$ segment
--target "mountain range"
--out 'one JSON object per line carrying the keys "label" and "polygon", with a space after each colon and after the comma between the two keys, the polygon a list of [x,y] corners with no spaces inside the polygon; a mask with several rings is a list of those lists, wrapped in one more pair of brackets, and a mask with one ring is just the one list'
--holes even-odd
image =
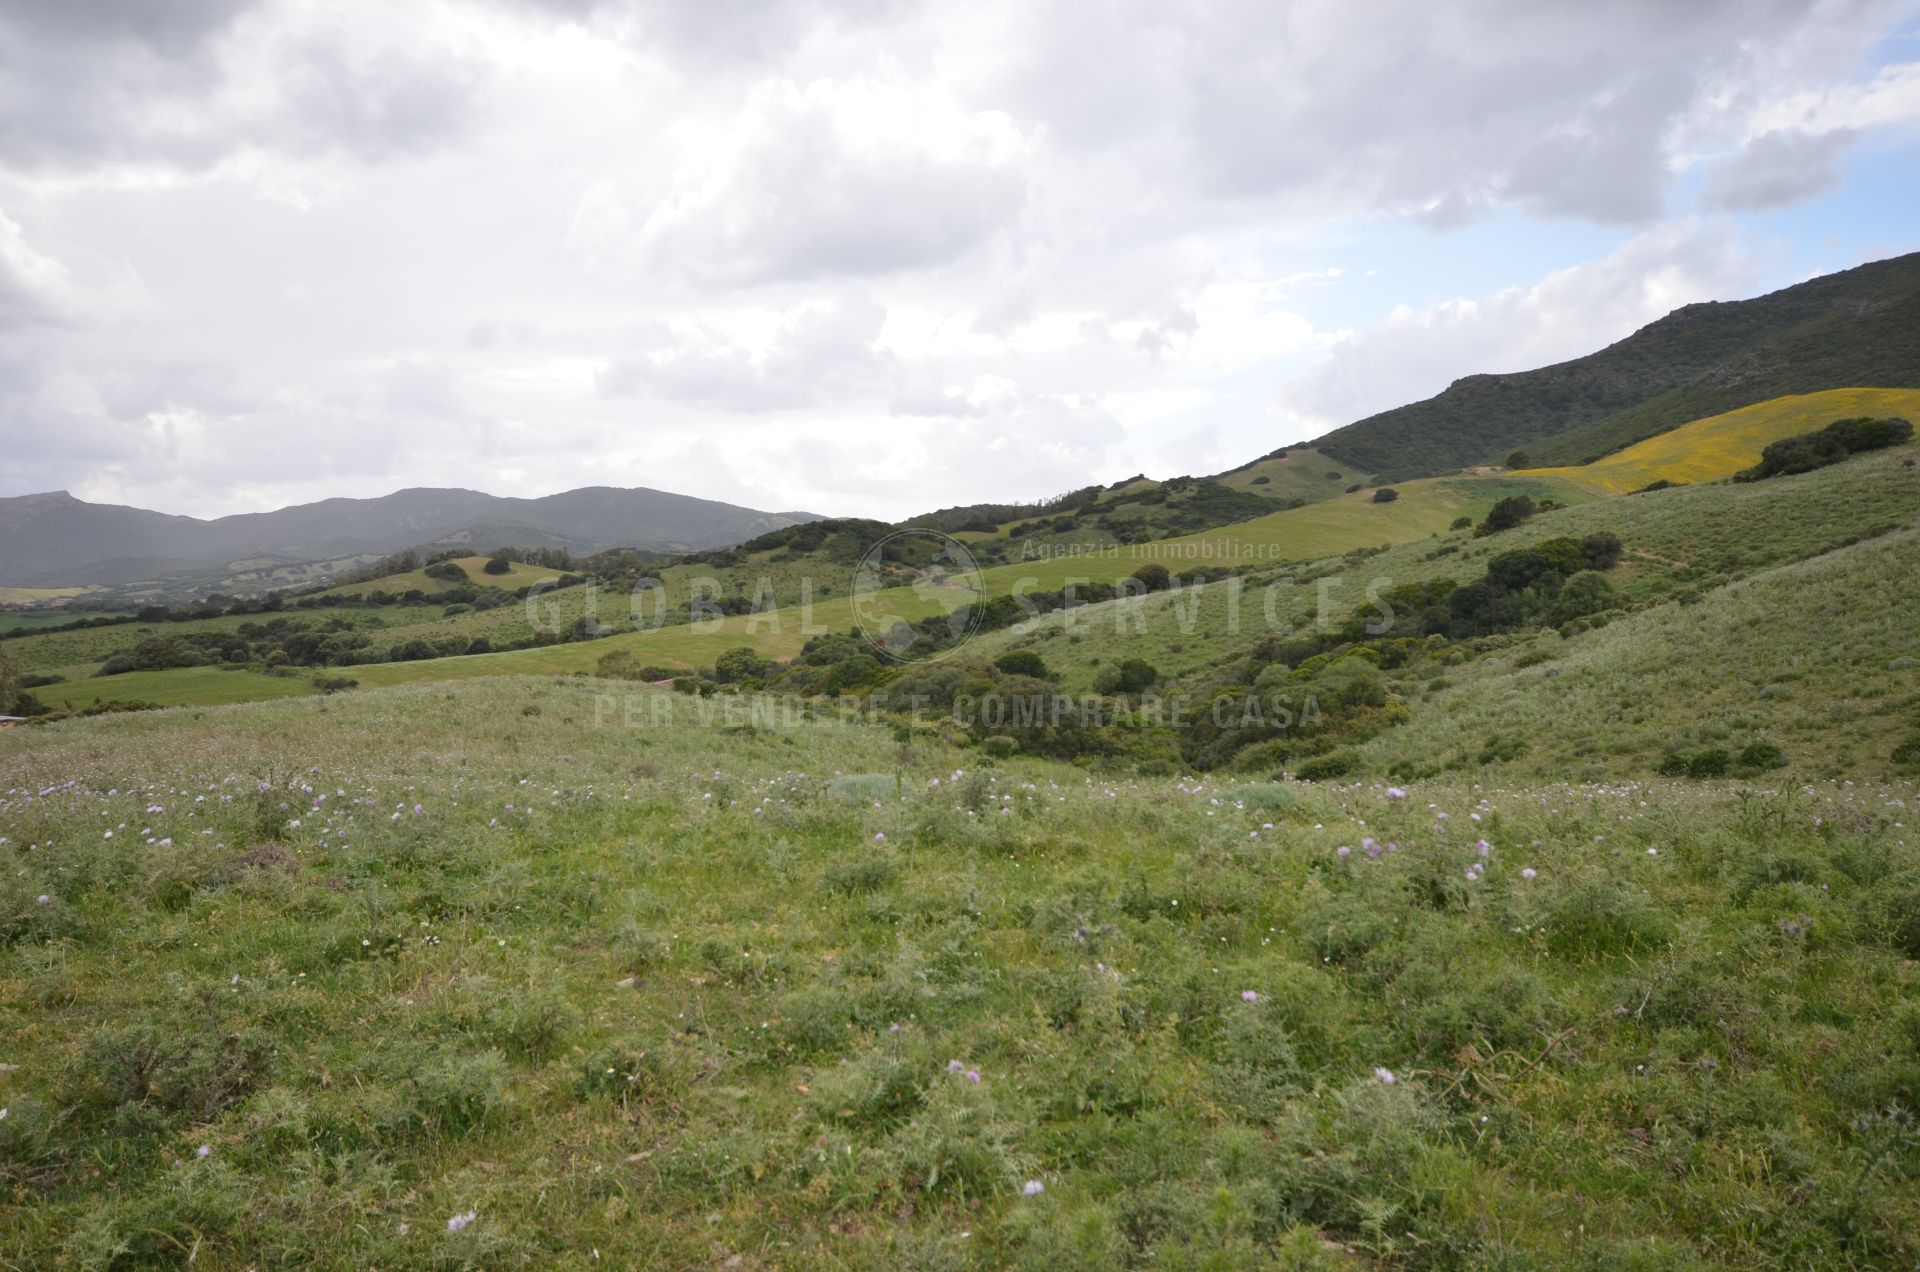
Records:
{"label": "mountain range", "polygon": [[585,553],[624,546],[659,551],[690,551],[727,546],[785,526],[818,519],[807,512],[768,512],[646,488],[586,487],[535,499],[502,497],[465,489],[412,488],[369,499],[335,498],[262,513],[239,514],[210,520],[82,501],[63,491],[0,499],[0,586],[114,586],[143,580],[188,579],[259,570],[264,566],[336,560],[431,545],[550,547]]}
{"label": "mountain range", "polygon": [[[1329,459],[1383,482],[1429,476],[1504,461],[1521,449],[1529,466],[1583,464],[1699,418],[1785,395],[1847,387],[1920,388],[1920,252],[1821,277],[1750,300],[1687,305],[1592,355],[1520,373],[1467,375],[1436,396],[1362,419],[1307,443]],[[371,499],[343,498],[209,520],[82,501],[63,491],[0,499],[0,587],[118,586],[151,580],[170,590],[213,584],[250,592],[326,576],[329,565],[434,545],[549,547],[587,553],[620,546],[670,552],[724,547],[819,516],[803,512],[767,512],[645,488],[586,487],[536,499],[507,498],[464,489],[414,488]],[[1000,519],[1032,511],[983,505]],[[1336,483],[1305,497],[1332,497]]]}

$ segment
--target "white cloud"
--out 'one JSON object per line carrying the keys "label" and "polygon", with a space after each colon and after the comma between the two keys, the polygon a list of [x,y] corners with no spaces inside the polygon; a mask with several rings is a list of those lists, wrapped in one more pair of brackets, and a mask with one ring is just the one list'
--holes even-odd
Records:
{"label": "white cloud", "polygon": [[1590,353],[1691,302],[1742,295],[1753,289],[1760,264],[1724,221],[1687,220],[1663,225],[1638,236],[1603,259],[1557,271],[1532,284],[1477,297],[1452,299],[1423,309],[1399,307],[1383,323],[1338,342],[1323,365],[1281,387],[1276,409],[1305,432],[1315,434],[1399,405],[1429,397],[1465,375],[1517,371],[1548,365]]}
{"label": "white cloud", "polygon": [[[966,499],[1033,497],[1143,469],[1207,472],[1438,388],[1469,370],[1510,369],[1583,353],[1682,302],[1785,279],[1748,261],[1735,218],[1690,222],[1675,206],[1702,172],[1705,204],[1738,213],[1830,190],[1849,140],[1899,136],[1920,109],[1915,65],[1869,70],[1875,45],[1913,9],[1908,0],[1715,0],[1687,6],[1228,0],[1194,7],[1135,0],[990,0],[958,7],[913,0],[425,0],[400,6],[372,0],[103,0],[0,6],[0,414],[0,493],[69,485],[195,513],[413,484],[461,484],[529,494],[599,481],[667,486],[770,506],[896,515]],[[1599,226],[1527,287],[1382,315],[1376,252],[1415,295],[1440,294],[1432,262],[1497,239],[1446,233],[1496,212],[1518,223]],[[1406,263],[1408,224],[1433,229],[1427,262]]]}

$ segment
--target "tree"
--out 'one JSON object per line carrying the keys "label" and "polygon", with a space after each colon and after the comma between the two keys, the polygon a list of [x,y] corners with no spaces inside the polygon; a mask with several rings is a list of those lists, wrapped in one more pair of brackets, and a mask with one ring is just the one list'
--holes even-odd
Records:
{"label": "tree", "polygon": [[1516,527],[1534,515],[1536,509],[1532,500],[1523,494],[1500,499],[1476,529],[1474,537],[1481,537]]}
{"label": "tree", "polygon": [[1530,456],[1523,450],[1515,450],[1507,456],[1504,464],[1506,468],[1514,470],[1531,468],[1534,466]]}
{"label": "tree", "polygon": [[504,555],[495,553],[487,562],[483,568],[484,573],[497,576],[510,573],[512,569],[512,564]]}
{"label": "tree", "polygon": [[1555,603],[1555,616],[1562,622],[1591,615],[1614,607],[1617,603],[1617,596],[1609,580],[1600,572],[1590,570],[1579,572],[1571,576],[1562,587]]}
{"label": "tree", "polygon": [[1390,503],[1396,501],[1399,497],[1399,493],[1396,489],[1389,487],[1382,487],[1375,490],[1371,502],[1378,503]]}
{"label": "tree", "polygon": [[764,680],[772,669],[772,665],[760,657],[751,647],[738,647],[724,652],[717,657],[714,666],[714,679],[723,683],[736,683],[752,680]]}

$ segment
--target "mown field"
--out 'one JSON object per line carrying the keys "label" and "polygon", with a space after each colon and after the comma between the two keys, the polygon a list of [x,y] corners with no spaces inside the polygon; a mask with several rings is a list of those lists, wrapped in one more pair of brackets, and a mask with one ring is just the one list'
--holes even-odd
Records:
{"label": "mown field", "polygon": [[516,679],[81,721],[0,735],[0,1038],[0,1254],[11,1266],[1229,1268],[1884,1268],[1919,1257],[1920,867],[1903,790],[1860,784],[1230,785],[1090,775],[865,726],[769,716],[649,727],[655,700],[686,713],[699,704],[642,690],[627,728],[622,684]]}

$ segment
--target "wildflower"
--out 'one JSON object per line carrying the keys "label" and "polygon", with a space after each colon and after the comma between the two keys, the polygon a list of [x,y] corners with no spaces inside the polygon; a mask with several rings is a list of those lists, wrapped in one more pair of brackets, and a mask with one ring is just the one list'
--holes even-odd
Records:
{"label": "wildflower", "polygon": [[1394,1085],[1397,1081],[1397,1077],[1390,1069],[1383,1067],[1376,1067],[1373,1071],[1375,1078],[1384,1085]]}
{"label": "wildflower", "polygon": [[1042,1181],[1036,1179],[1027,1181],[1023,1187],[1023,1195],[1029,1197],[1037,1196],[1045,1193],[1045,1187]]}
{"label": "wildflower", "polygon": [[454,1215],[447,1222],[447,1231],[457,1233],[462,1231],[477,1218],[477,1211],[471,1210],[470,1211]]}
{"label": "wildflower", "polygon": [[962,1072],[964,1067],[961,1062],[956,1059],[950,1059],[946,1066],[948,1071],[952,1073],[957,1073]]}
{"label": "wildflower", "polygon": [[1401,788],[1389,786],[1386,792],[1387,797],[1391,799],[1402,799],[1406,798],[1407,792]]}
{"label": "wildflower", "polygon": [[1343,845],[1336,849],[1336,856],[1342,859],[1350,857],[1352,849],[1349,846]]}
{"label": "wildflower", "polygon": [[1490,843],[1484,839],[1479,839],[1476,844],[1476,850],[1481,857],[1486,857],[1490,855],[1491,849]]}
{"label": "wildflower", "polygon": [[1251,1003],[1258,1001],[1258,995],[1256,991],[1249,989],[1241,991],[1241,997],[1243,1001]]}
{"label": "wildflower", "polygon": [[965,1076],[971,1083],[978,1084],[981,1082],[981,1076],[977,1070],[967,1070]]}
{"label": "wildflower", "polygon": [[884,832],[877,832],[874,837],[875,842],[883,842],[886,840],[886,836]]}
{"label": "wildflower", "polygon": [[35,898],[38,905],[45,905],[50,904],[52,899],[50,894],[41,894]]}
{"label": "wildflower", "polygon": [[1535,878],[1537,874],[1536,870],[1531,867],[1522,868],[1521,877],[1525,880],[1531,880]]}
{"label": "wildflower", "polygon": [[210,1157],[212,1153],[211,1145],[205,1144],[200,1144],[196,1150],[196,1159],[204,1160]]}

